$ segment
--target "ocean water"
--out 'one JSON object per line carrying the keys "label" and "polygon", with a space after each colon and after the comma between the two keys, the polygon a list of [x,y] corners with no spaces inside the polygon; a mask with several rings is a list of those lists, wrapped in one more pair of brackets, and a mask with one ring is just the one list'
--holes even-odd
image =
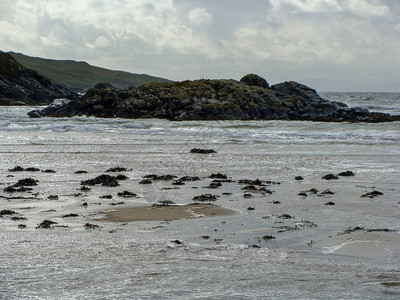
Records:
{"label": "ocean water", "polygon": [[[400,295],[400,122],[372,124],[364,123],[334,123],[291,121],[197,121],[174,122],[150,119],[101,119],[90,117],[29,119],[25,114],[34,108],[20,107],[0,107],[0,209],[12,209],[28,219],[15,221],[7,216],[0,218],[0,299],[246,299],[250,298],[319,299],[397,299]],[[193,197],[207,192],[219,196],[215,204],[236,210],[237,215],[190,220],[107,223],[99,221],[98,212],[113,209],[112,202],[126,202],[118,207],[155,203],[166,199],[180,204],[191,203]],[[391,114],[400,114],[400,94],[376,93],[323,93],[324,98]],[[123,174],[130,178],[116,188],[94,187],[87,194],[79,191],[81,181],[106,173],[107,169],[118,166],[128,168]],[[153,173],[181,176],[199,176],[203,179],[174,189],[170,182],[155,182],[150,185],[138,184],[144,175]],[[272,181],[266,186],[273,194],[256,194],[247,199],[237,180],[246,178]],[[40,180],[31,193],[8,194],[2,189],[28,176]],[[236,182],[224,183],[219,189],[208,189],[209,175],[218,172],[226,174]],[[8,172],[16,165],[24,167],[35,167],[41,170],[52,169],[55,173],[33,172]],[[321,178],[328,173],[336,174],[351,169],[356,175],[328,181]],[[299,196],[299,192],[312,189],[329,190],[336,194]],[[55,220],[59,225],[52,229],[35,229],[45,219]],[[202,155],[189,153],[192,148],[213,148],[217,154]],[[124,190],[135,192],[140,198],[120,199],[116,194]],[[342,234],[345,230],[357,226],[365,228],[359,235]],[[359,196],[375,189],[384,194],[373,199]],[[99,229],[88,230],[83,227],[86,222],[99,225]],[[367,233],[366,229],[389,229],[393,232]],[[113,195],[112,200],[98,198],[106,194]],[[67,213],[77,213],[79,217],[65,218]],[[49,195],[58,195],[59,200],[48,200]],[[294,180],[295,175],[305,177],[302,181]],[[88,174],[74,174],[79,170],[86,170]],[[19,229],[18,224],[25,224],[27,228]],[[275,239],[262,239],[270,234]]]}

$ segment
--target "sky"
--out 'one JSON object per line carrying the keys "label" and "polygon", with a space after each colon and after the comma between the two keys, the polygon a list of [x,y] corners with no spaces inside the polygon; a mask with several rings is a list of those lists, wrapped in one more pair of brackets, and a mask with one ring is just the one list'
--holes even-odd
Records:
{"label": "sky", "polygon": [[263,77],[271,84],[292,80],[300,82],[320,91],[387,92],[400,92],[400,0],[111,0],[0,0],[0,50],[19,52],[31,56],[56,59],[72,59],[115,70],[122,70],[134,73],[143,73],[175,80],[210,78],[238,79],[249,73],[255,73]]}

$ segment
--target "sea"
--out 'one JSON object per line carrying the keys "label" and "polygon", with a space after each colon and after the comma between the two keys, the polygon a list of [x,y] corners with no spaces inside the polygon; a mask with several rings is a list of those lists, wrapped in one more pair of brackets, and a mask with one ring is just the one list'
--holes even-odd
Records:
{"label": "sea", "polygon": [[[14,210],[17,214],[0,216],[0,299],[400,299],[400,122],[372,123],[335,123],[299,121],[172,121],[157,119],[128,119],[87,117],[30,119],[26,113],[39,107],[0,107],[0,210]],[[102,222],[99,212],[169,200],[179,204],[191,203],[194,196],[213,193],[218,199],[212,203],[236,211],[235,215],[170,221],[148,221],[117,223]],[[400,93],[320,93],[326,99],[344,102],[350,106],[396,115],[400,115]],[[90,192],[81,190],[81,182],[105,173],[113,167],[127,168],[121,173],[129,178],[118,187],[93,186]],[[155,181],[150,185],[138,184],[146,174],[185,176],[199,176],[201,180],[174,187],[170,181]],[[26,177],[39,180],[31,192],[9,194],[3,189]],[[263,180],[266,192],[254,193],[244,190],[239,180]],[[226,174],[228,179],[217,189],[210,189],[210,174]],[[325,181],[323,176],[352,170],[354,176]],[[118,198],[117,193],[125,190],[137,193],[137,198]],[[213,149],[217,153],[195,154],[190,152],[192,148]],[[41,171],[10,172],[16,166],[37,168]],[[45,219],[57,222],[48,229],[37,226]],[[86,228],[85,223],[96,224],[98,228]],[[99,198],[109,194],[113,199]],[[75,217],[65,217],[73,212]]]}

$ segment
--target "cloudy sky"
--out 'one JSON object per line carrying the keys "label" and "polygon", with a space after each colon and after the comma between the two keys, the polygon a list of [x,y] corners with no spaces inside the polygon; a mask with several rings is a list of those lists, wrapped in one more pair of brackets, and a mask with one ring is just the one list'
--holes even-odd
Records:
{"label": "cloudy sky", "polygon": [[228,78],[239,79],[247,73],[257,73],[272,84],[287,80],[299,81],[321,91],[389,91],[400,92],[400,0],[163,0],[7,0],[0,0],[0,50],[19,52],[29,55],[57,59],[70,59],[86,61],[93,65],[137,73],[144,73],[176,80],[207,78]]}

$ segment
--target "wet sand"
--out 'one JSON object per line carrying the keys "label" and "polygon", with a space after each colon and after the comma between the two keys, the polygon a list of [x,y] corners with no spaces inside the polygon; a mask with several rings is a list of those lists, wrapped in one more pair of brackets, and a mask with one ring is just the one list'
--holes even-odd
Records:
{"label": "wet sand", "polygon": [[192,203],[194,204],[165,206],[148,206],[128,207],[99,212],[104,218],[99,219],[99,221],[112,222],[123,222],[146,221],[168,221],[184,219],[191,219],[205,217],[225,216],[238,214],[238,211],[221,207],[216,205],[208,204]]}

